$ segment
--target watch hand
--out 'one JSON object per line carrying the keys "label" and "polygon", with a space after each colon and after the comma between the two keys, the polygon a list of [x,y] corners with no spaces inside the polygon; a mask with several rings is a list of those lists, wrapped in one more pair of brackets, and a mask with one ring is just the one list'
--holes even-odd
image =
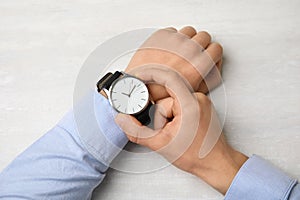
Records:
{"label": "watch hand", "polygon": [[133,84],[133,80],[132,80],[129,87],[129,95]]}
{"label": "watch hand", "polygon": [[130,97],[136,86],[135,84],[134,86],[129,94],[129,98]]}
{"label": "watch hand", "polygon": [[130,97],[130,94],[128,94],[121,92],[121,94],[125,95],[129,97]]}

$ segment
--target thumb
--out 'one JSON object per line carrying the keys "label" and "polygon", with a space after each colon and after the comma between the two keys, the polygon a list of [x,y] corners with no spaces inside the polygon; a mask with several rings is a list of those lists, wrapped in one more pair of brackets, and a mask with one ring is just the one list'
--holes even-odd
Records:
{"label": "thumb", "polygon": [[151,129],[146,126],[141,125],[141,123],[135,118],[133,116],[120,113],[118,113],[115,119],[116,124],[123,130],[128,138],[131,142],[145,146],[151,148],[151,139],[158,133],[158,129],[157,131]]}
{"label": "thumb", "polygon": [[156,102],[155,106],[154,119],[154,130],[161,129],[165,126],[168,121],[168,119],[173,117],[172,106],[173,108],[173,101],[174,101],[172,97],[167,97],[169,98],[165,98]]}

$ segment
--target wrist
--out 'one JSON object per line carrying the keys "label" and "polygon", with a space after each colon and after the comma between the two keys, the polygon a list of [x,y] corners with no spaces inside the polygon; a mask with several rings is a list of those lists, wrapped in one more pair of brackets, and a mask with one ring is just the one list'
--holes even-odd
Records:
{"label": "wrist", "polygon": [[99,93],[107,99],[108,99],[108,97],[106,93],[103,91],[105,90],[101,90]]}
{"label": "wrist", "polygon": [[214,150],[203,159],[198,159],[195,164],[195,167],[192,173],[203,180],[224,195],[225,195],[231,184],[234,178],[243,164],[247,161],[248,157],[241,153],[235,150],[226,144],[222,144],[226,146],[224,151],[224,149],[220,151]]}

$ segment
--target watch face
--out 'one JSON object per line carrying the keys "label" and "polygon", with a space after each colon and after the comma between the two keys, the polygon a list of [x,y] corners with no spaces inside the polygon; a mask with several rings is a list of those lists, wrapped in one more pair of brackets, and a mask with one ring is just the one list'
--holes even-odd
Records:
{"label": "watch face", "polygon": [[134,77],[130,76],[125,76],[121,78],[116,80],[112,85],[110,91],[110,102],[115,109],[119,112],[127,114],[135,114],[140,112],[148,105],[149,95],[148,90],[145,84],[140,80]]}

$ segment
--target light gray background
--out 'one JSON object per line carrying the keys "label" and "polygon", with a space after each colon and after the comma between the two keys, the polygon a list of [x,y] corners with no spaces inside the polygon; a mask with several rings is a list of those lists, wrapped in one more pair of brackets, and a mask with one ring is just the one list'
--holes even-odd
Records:
{"label": "light gray background", "polygon": [[[300,178],[300,38],[300,11],[299,13],[300,1],[291,0],[247,1],[232,0],[226,1],[217,0],[203,1],[198,0],[180,1],[140,1],[136,0],[124,1],[98,1],[94,0],[76,1],[67,0],[55,1],[22,1],[0,0],[0,171],[16,156],[53,126],[72,105],[72,96],[76,77],[82,64],[92,50],[105,40],[122,32],[138,28],[173,26],[179,28],[185,25],[192,25],[201,30],[206,30],[213,34],[213,39],[223,44],[225,61],[223,74],[227,95],[228,105],[225,131],[230,143],[236,148],[249,155],[256,153],[266,158],[294,177]],[[111,170],[106,178],[94,195],[94,199],[223,199],[223,197],[199,179],[172,167],[154,173],[139,175],[126,174]]]}

